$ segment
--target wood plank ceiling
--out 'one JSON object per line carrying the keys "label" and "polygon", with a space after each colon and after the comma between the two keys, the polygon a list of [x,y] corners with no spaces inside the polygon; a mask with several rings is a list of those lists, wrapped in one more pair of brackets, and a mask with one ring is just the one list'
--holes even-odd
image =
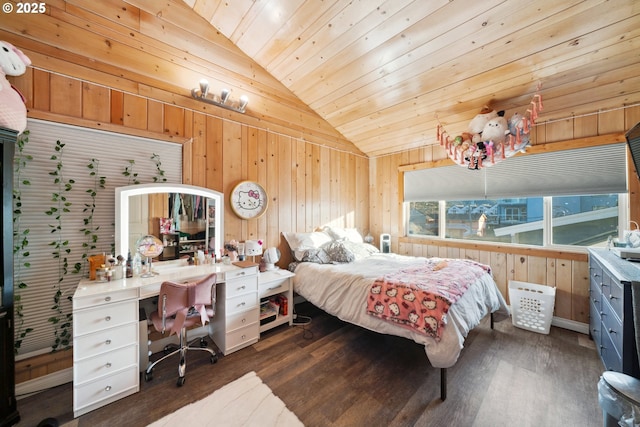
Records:
{"label": "wood plank ceiling", "polygon": [[538,122],[552,121],[640,103],[640,2],[636,0],[536,0],[238,0],[228,1],[184,0],[185,4],[213,26],[366,154],[376,156],[436,143],[436,126],[440,121],[451,134],[465,131],[468,123],[485,104],[500,110],[525,112],[538,88],[544,100],[544,108]]}

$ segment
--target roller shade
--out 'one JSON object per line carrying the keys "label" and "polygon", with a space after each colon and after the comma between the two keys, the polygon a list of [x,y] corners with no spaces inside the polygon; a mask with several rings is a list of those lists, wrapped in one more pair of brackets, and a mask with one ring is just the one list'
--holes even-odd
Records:
{"label": "roller shade", "polygon": [[[20,173],[20,179],[28,179],[32,185],[20,186],[17,175],[13,186],[21,188],[22,210],[19,220],[21,230],[29,229],[28,257],[14,256],[15,283],[26,282],[27,288],[15,291],[20,294],[23,306],[24,324],[16,320],[16,333],[27,328],[34,328],[23,341],[19,354],[34,352],[45,349],[49,352],[54,339],[53,324],[47,320],[56,313],[51,309],[60,267],[58,260],[53,258],[51,242],[57,237],[51,233],[51,224],[56,224],[55,218],[45,213],[53,204],[52,193],[58,190],[50,173],[56,166],[57,160],[52,160],[57,140],[66,145],[61,156],[63,179],[74,179],[73,188],[64,195],[71,204],[68,212],[63,214],[61,234],[68,240],[70,271],[76,262],[81,263],[85,272],[88,264],[82,257],[87,238],[80,230],[85,227],[84,220],[90,214],[83,209],[92,203],[86,189],[97,190],[92,227],[98,237],[96,242],[97,248],[89,253],[110,252],[114,242],[115,204],[115,188],[134,183],[122,173],[128,165],[141,183],[151,183],[156,173],[156,167],[150,156],[157,153],[162,163],[162,168],[169,183],[180,183],[182,175],[182,145],[178,144],[33,119],[28,119],[29,141],[25,146],[25,154],[33,156]],[[63,294],[61,299],[64,313],[72,313],[69,300],[83,274],[68,273],[61,283]],[[99,188],[88,166],[93,158],[99,161],[97,175],[106,177],[105,188]],[[20,267],[25,260],[31,263],[30,268]]]}
{"label": "roller shade", "polygon": [[487,198],[492,199],[501,198],[616,193],[627,192],[626,143],[615,144],[523,156],[516,156],[490,167],[475,171],[458,166],[452,166],[405,172],[404,176],[405,192],[405,201],[459,200]]}
{"label": "roller shade", "polygon": [[487,169],[487,198],[527,197],[536,196],[559,196],[589,194],[622,193],[627,191],[626,150],[625,143],[611,145],[592,147],[511,158]]}
{"label": "roller shade", "polygon": [[408,202],[417,201],[460,200],[481,198],[485,190],[485,179],[484,177],[486,169],[476,171],[472,171],[460,166],[446,166],[436,168],[424,169],[412,171],[408,171],[404,173],[404,201]]}

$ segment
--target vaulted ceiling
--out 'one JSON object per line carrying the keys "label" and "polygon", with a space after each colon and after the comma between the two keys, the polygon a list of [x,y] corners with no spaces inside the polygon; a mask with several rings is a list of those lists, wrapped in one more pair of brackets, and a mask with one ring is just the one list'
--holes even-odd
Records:
{"label": "vaulted ceiling", "polygon": [[184,2],[366,154],[376,156],[436,142],[436,127],[439,122],[452,134],[465,131],[468,123],[485,104],[500,110],[525,112],[537,90],[542,95],[544,110],[540,113],[539,122],[557,120],[640,103],[640,3],[636,0],[538,0],[534,1],[498,0],[238,0],[229,1],[184,0]]}

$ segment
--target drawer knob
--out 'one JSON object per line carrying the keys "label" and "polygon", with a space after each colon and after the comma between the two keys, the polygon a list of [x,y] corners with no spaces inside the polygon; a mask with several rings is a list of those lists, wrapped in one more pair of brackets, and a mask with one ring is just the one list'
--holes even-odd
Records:
{"label": "drawer knob", "polygon": [[277,286],[273,286],[275,287],[268,288],[269,291],[281,288],[283,286],[279,285]]}
{"label": "drawer knob", "polygon": [[238,287],[237,290],[242,290],[246,289],[246,286],[243,285],[243,286]]}
{"label": "drawer knob", "polygon": [[105,342],[106,345],[110,345],[111,344],[111,340],[109,339],[108,338]]}
{"label": "drawer knob", "polygon": [[244,306],[246,303],[244,301],[240,303],[239,302],[238,307]]}
{"label": "drawer knob", "polygon": [[617,331],[616,331],[611,328],[609,328],[609,333],[617,333]]}
{"label": "drawer knob", "polygon": [[113,365],[109,362],[107,362],[105,366],[107,367],[105,368],[109,368]]}
{"label": "drawer knob", "polygon": [[106,316],[105,318],[105,322],[106,320],[107,322],[111,320],[111,317],[110,316]]}
{"label": "drawer knob", "polygon": [[110,391],[112,387],[110,386],[106,386],[105,389],[105,391]]}
{"label": "drawer knob", "polygon": [[246,318],[243,318],[241,321],[241,323],[246,323]]}
{"label": "drawer knob", "polygon": [[243,275],[247,274],[243,271],[239,273],[239,275]]}
{"label": "drawer knob", "polygon": [[242,340],[245,340],[246,339],[246,335],[243,334],[241,337]]}
{"label": "drawer knob", "polygon": [[610,294],[609,297],[609,299],[616,299],[616,297],[614,297],[614,296]]}
{"label": "drawer knob", "polygon": [[110,296],[106,296],[108,297],[105,297],[105,301],[107,302],[111,301],[111,297]]}

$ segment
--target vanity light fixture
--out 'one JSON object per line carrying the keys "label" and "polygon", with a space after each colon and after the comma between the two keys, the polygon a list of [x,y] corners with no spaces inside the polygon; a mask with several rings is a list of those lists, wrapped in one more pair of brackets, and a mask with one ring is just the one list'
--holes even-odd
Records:
{"label": "vanity light fixture", "polygon": [[230,98],[230,93],[229,89],[222,89],[220,95],[210,94],[209,91],[209,83],[205,78],[199,81],[199,88],[192,89],[191,93],[193,98],[201,101],[227,109],[241,113],[245,113],[245,110],[248,103],[248,98],[246,95],[242,95],[237,102],[231,99]]}

